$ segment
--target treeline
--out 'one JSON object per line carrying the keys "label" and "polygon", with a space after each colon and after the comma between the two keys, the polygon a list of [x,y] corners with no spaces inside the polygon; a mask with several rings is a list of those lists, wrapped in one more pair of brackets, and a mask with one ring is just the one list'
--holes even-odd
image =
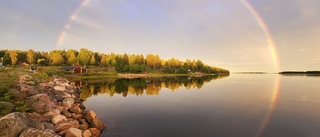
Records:
{"label": "treeline", "polygon": [[158,95],[162,88],[166,88],[171,90],[173,92],[178,89],[184,86],[187,90],[195,88],[200,89],[206,83],[211,81],[212,80],[227,77],[226,75],[221,76],[217,75],[211,76],[213,75],[207,75],[209,76],[199,77],[166,77],[154,79],[116,79],[115,81],[111,82],[110,81],[105,83],[92,83],[88,85],[81,88],[82,93],[80,94],[80,98],[84,100],[94,95],[105,94],[112,96],[116,94],[122,94],[123,98],[129,95],[134,95],[139,96],[144,94],[149,95]]}
{"label": "treeline", "polygon": [[3,65],[16,65],[21,63],[36,64],[44,66],[64,66],[78,64],[84,66],[103,66],[107,67],[114,66],[117,72],[124,73],[145,73],[148,69],[159,70],[165,73],[187,74],[191,72],[212,73],[229,73],[229,71],[224,69],[214,67],[206,65],[200,60],[191,60],[181,61],[177,59],[173,58],[166,60],[160,59],[159,55],[147,54],[145,58],[143,54],[116,54],[112,53],[108,54],[94,52],[84,48],[83,48],[78,51],[73,49],[67,50],[54,50],[47,52],[41,51],[41,52],[30,49],[26,51],[16,50],[0,50],[0,57]]}

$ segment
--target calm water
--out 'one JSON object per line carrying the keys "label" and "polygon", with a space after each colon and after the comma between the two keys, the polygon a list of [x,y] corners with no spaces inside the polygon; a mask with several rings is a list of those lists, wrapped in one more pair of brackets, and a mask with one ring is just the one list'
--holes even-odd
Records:
{"label": "calm water", "polygon": [[216,78],[208,77],[204,79],[194,78],[148,79],[124,80],[106,80],[106,83],[95,84],[84,87],[82,97],[87,99],[84,103],[87,109],[94,110],[101,119],[107,123],[107,128],[102,134],[102,136],[118,137],[187,137],[254,137],[258,136],[265,137],[320,137],[320,77],[294,76],[284,76],[273,74],[254,75],[235,74],[224,78]]}

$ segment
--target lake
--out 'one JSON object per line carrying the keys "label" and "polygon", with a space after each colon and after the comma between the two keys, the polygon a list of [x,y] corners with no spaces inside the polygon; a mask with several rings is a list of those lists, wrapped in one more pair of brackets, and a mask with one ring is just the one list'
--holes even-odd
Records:
{"label": "lake", "polygon": [[83,92],[80,96],[85,99],[84,104],[88,110],[94,110],[99,118],[103,120],[107,125],[101,136],[114,137],[181,137],[179,136],[188,137],[320,137],[320,77],[310,76],[288,76],[273,74],[234,74],[226,77],[210,77],[200,78],[194,77],[190,78],[186,77],[142,79],[128,79],[106,80],[102,83],[89,84],[88,86],[82,87]]}

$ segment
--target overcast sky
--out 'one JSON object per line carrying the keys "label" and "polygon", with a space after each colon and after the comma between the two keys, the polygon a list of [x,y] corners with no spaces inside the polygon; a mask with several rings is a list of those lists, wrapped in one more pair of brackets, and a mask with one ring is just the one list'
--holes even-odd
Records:
{"label": "overcast sky", "polygon": [[[18,49],[22,50],[33,49],[39,51],[48,51],[56,49],[75,49],[86,48],[95,52],[139,54],[158,54],[161,58],[168,59],[172,57],[182,60],[189,59],[200,59],[206,64],[228,69],[233,72],[240,71],[257,71],[276,72],[267,39],[263,30],[254,16],[241,0],[121,0],[91,0],[86,3],[80,0],[0,0],[0,49]],[[320,0],[247,0],[258,13],[266,25],[274,41],[279,63],[280,70],[320,70]],[[59,44],[59,39],[64,31],[63,39]]]}

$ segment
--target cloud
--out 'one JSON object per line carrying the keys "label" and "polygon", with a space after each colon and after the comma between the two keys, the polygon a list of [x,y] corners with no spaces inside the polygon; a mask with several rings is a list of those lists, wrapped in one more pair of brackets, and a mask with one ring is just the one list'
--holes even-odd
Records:
{"label": "cloud", "polygon": [[299,49],[299,51],[303,52],[307,50],[305,49],[301,48],[303,49]]}
{"label": "cloud", "polygon": [[254,66],[258,65],[262,65],[264,63],[258,62],[252,62],[240,63],[230,62],[228,63],[214,63],[218,65],[223,65],[238,66],[247,66],[247,65],[251,66],[256,65]]}

